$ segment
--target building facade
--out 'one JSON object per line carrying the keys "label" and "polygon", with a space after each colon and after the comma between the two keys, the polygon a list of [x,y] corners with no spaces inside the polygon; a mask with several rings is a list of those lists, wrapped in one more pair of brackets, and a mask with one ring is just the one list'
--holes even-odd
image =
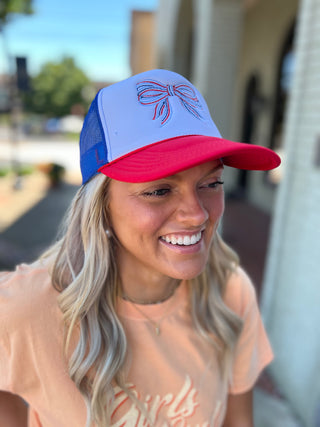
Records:
{"label": "building facade", "polygon": [[320,427],[320,335],[319,331],[320,317],[320,283],[319,272],[320,250],[320,28],[320,0],[302,0],[297,20],[296,43],[296,62],[292,85],[292,92],[288,106],[284,129],[284,147],[286,158],[282,182],[278,191],[264,287],[263,304],[262,308],[265,315],[266,325],[276,353],[276,358],[271,368],[274,377],[306,427]]}
{"label": "building facade", "polygon": [[134,75],[146,71],[155,67],[154,35],[155,23],[155,13],[150,11],[132,10],[131,13],[131,27],[130,50],[130,61],[131,73]]}

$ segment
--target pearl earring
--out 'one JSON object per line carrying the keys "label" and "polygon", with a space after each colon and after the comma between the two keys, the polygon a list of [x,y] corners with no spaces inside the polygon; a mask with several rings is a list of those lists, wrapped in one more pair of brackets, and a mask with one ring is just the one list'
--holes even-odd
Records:
{"label": "pearl earring", "polygon": [[108,238],[110,238],[111,237],[111,233],[109,229],[106,229],[105,231]]}

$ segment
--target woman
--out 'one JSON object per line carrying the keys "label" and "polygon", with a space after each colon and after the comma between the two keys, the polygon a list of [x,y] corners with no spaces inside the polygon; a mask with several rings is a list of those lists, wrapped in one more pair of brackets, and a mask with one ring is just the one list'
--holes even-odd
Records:
{"label": "woman", "polygon": [[24,425],[26,409],[16,394],[29,403],[29,425],[51,427],[96,426],[252,426],[252,388],[260,372],[272,359],[272,353],[260,317],[252,284],[238,264],[238,258],[219,236],[217,229],[224,209],[223,170],[225,165],[239,168],[266,170],[279,166],[279,156],[266,148],[222,140],[203,98],[194,86],[180,75],[164,70],[152,70],[106,88],[98,93],[89,110],[80,137],[80,153],[83,184],[72,202],[60,240],[36,264],[19,266],[15,273],[2,273],[0,292],[0,415],[7,426]]}

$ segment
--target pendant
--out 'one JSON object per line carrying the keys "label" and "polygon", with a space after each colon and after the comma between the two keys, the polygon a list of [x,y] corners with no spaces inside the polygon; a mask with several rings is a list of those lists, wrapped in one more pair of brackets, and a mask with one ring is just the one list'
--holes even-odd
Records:
{"label": "pendant", "polygon": [[160,334],[160,329],[159,325],[155,325],[155,331],[157,336],[161,335]]}

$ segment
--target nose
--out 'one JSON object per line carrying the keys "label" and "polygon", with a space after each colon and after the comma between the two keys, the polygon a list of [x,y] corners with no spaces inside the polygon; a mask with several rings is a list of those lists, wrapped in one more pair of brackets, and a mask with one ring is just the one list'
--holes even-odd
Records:
{"label": "nose", "polygon": [[188,193],[184,193],[180,198],[176,213],[178,220],[188,226],[192,226],[196,227],[202,225],[207,221],[209,217],[209,213],[200,197],[199,196],[196,191],[189,191]]}

